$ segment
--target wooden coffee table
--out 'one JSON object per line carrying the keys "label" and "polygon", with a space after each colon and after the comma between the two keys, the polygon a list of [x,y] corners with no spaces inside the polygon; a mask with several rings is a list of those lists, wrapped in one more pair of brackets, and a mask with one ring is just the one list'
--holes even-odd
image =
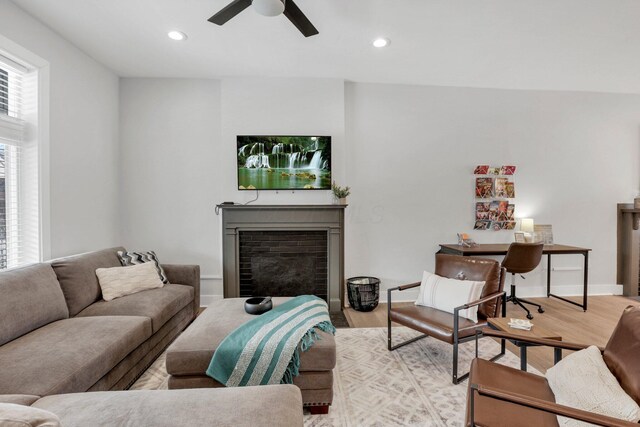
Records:
{"label": "wooden coffee table", "polygon": [[[532,329],[528,331],[512,328],[507,325],[510,320],[510,317],[505,317],[503,318],[489,318],[488,323],[491,328],[496,330],[526,337],[538,338],[561,341],[563,338],[556,333],[541,327],[535,324]],[[531,346],[536,346],[536,344],[510,339],[510,341],[520,349],[521,371],[527,371],[527,348]],[[562,357],[562,350],[554,347],[554,364],[560,361]],[[502,342],[504,346],[504,339],[501,339]]]}

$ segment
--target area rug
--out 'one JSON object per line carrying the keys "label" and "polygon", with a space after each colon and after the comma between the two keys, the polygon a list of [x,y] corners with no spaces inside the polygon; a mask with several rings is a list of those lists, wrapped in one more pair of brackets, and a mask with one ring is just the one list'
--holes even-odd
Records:
{"label": "area rug", "polygon": [[[334,371],[334,400],[328,415],[315,415],[305,414],[305,427],[341,426],[348,427],[375,426],[463,426],[466,401],[467,381],[453,386],[451,379],[452,347],[439,341],[427,338],[390,352],[386,348],[386,328],[352,328],[338,330],[336,334],[337,356],[337,365]],[[166,389],[168,376],[165,367],[165,359],[163,354],[130,389]],[[460,373],[466,372],[475,353],[475,342],[460,345]],[[479,341],[479,353],[481,358],[489,358],[499,352],[499,343],[486,338]],[[394,342],[400,342],[419,334],[405,327],[394,327]],[[520,359],[508,351],[499,363],[518,368]],[[530,372],[539,373],[534,369],[529,367]]]}

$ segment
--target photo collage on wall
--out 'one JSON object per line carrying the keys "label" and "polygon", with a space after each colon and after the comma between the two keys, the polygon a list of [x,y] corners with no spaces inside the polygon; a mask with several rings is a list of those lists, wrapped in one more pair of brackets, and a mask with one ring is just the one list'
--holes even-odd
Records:
{"label": "photo collage on wall", "polygon": [[515,206],[512,199],[515,199],[515,185],[513,178],[516,170],[516,166],[506,165],[499,167],[492,167],[488,165],[479,165],[474,169],[475,183],[475,222],[474,229],[479,230],[511,230],[515,229]]}

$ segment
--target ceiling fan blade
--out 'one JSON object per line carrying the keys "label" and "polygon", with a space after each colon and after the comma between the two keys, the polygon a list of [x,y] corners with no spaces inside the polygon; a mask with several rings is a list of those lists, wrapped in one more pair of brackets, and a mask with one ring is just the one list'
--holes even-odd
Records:
{"label": "ceiling fan blade", "polygon": [[229,4],[217,13],[207,20],[218,25],[222,25],[241,12],[252,4],[252,0],[234,0]]}
{"label": "ceiling fan blade", "polygon": [[294,24],[305,37],[309,37],[318,34],[319,32],[304,14],[292,0],[285,0],[285,6],[284,15]]}

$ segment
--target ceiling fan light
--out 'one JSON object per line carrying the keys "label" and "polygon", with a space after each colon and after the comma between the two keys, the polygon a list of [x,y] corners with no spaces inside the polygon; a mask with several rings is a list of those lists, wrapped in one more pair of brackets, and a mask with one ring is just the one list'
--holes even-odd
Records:
{"label": "ceiling fan light", "polygon": [[255,11],[260,14],[266,16],[277,16],[283,13],[285,8],[284,2],[281,0],[253,0],[252,5]]}

